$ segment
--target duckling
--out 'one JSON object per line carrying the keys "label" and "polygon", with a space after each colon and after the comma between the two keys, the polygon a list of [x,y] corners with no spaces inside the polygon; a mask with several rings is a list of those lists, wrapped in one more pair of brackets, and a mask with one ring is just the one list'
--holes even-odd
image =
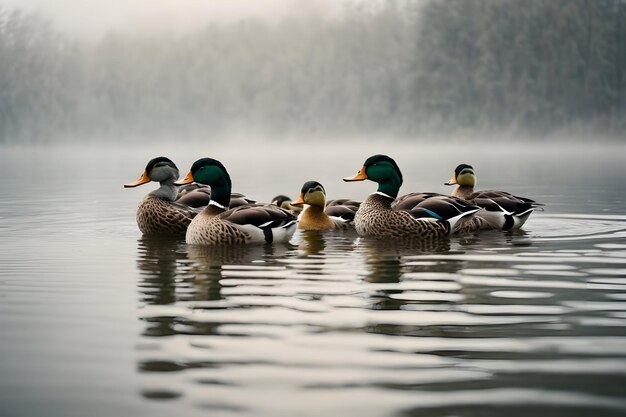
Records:
{"label": "duckling", "polygon": [[298,228],[305,230],[323,230],[343,228],[347,228],[352,224],[355,214],[358,209],[360,203],[346,199],[326,201],[326,196],[324,188],[319,182],[313,181],[307,181],[303,186],[297,200],[290,204],[294,206],[299,207],[304,205],[304,209],[298,218]]}
{"label": "duckling", "polygon": [[160,187],[150,193],[142,200],[137,209],[136,218],[139,229],[145,235],[184,235],[193,218],[198,214],[198,210],[183,204],[174,202],[178,196],[178,189],[174,183],[179,177],[178,167],[167,157],[158,157],[149,161],[145,169],[138,180],[124,185],[125,188],[132,188],[153,181],[160,182]]}
{"label": "duckling", "polygon": [[354,222],[357,233],[361,236],[369,236],[379,238],[423,239],[445,236],[455,233],[474,230],[478,227],[471,220],[473,214],[481,209],[462,200],[434,194],[426,194],[422,201],[410,211],[392,209],[392,204],[396,198],[403,181],[401,172],[396,162],[387,155],[374,155],[367,159],[357,174],[351,177],[344,178],[344,181],[360,181],[368,179],[378,183],[378,188],[376,192],[368,196],[361,204],[355,216]]}
{"label": "duckling", "polygon": [[515,196],[507,192],[490,190],[474,191],[474,188],[477,182],[477,178],[473,167],[466,164],[460,164],[455,169],[452,178],[443,185],[459,185],[452,193],[452,195],[463,199],[482,208],[476,215],[483,220],[487,228],[506,230],[516,229],[521,228],[534,210],[543,210],[542,204],[528,198]]}
{"label": "duckling", "polygon": [[211,186],[211,200],[208,206],[197,216],[191,222],[186,233],[186,242],[190,244],[211,245],[219,245],[255,243],[287,242],[296,230],[297,220],[289,211],[273,205],[247,204],[227,210],[231,195],[232,182],[227,170],[221,162],[211,158],[203,158],[194,162],[187,176],[176,184],[181,185],[196,182]]}

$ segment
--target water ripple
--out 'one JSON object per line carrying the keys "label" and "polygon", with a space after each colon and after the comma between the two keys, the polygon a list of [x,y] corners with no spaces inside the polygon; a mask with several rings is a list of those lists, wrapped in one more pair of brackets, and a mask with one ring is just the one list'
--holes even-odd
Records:
{"label": "water ripple", "polygon": [[89,184],[76,189],[61,182],[44,205],[38,198],[49,190],[48,184],[36,185],[18,209],[8,197],[0,197],[0,234],[5,238],[0,257],[0,315],[4,329],[0,338],[3,355],[3,398],[7,401],[21,391],[25,403],[57,392],[83,399],[83,384],[96,384],[99,390],[84,402],[96,399],[109,406],[112,397],[128,408],[119,415],[306,416],[487,416],[540,414],[560,417],[574,415],[612,416],[626,413],[623,391],[626,375],[626,215],[535,213],[521,231],[492,232],[410,244],[359,239],[353,231],[330,233],[297,232],[290,244],[228,248],[192,248],[179,239],[140,238],[132,214],[139,194],[121,196],[121,185],[129,178],[109,178],[99,185],[116,184],[109,200]]}

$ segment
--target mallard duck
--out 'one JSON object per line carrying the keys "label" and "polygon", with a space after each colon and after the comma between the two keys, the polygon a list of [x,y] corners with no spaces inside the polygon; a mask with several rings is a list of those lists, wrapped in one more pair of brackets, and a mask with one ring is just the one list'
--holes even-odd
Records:
{"label": "mallard duck", "polygon": [[165,157],[158,157],[150,160],[138,180],[124,185],[125,188],[135,187],[153,181],[160,182],[160,187],[147,195],[139,204],[136,215],[137,224],[141,232],[146,235],[184,235],[188,226],[199,211],[186,205],[175,202],[178,195],[178,188],[174,183],[179,177],[179,171],[173,161]]}
{"label": "mallard duck", "polygon": [[474,191],[477,180],[475,172],[472,166],[465,164],[460,164],[455,168],[452,178],[444,185],[459,185],[452,193],[452,195],[468,201],[482,208],[476,215],[484,221],[488,228],[507,230],[520,228],[526,221],[530,215],[535,210],[542,210],[542,204],[528,198],[515,196],[507,192],[490,190]]}
{"label": "mallard duck", "polygon": [[186,233],[186,242],[190,244],[213,245],[284,242],[288,241],[296,230],[297,219],[288,211],[273,205],[249,204],[226,210],[230,200],[232,183],[229,174],[222,163],[212,158],[203,158],[194,162],[187,176],[176,184],[180,185],[195,182],[211,186],[211,200],[209,204],[190,224]]}
{"label": "mallard duck", "polygon": [[304,206],[304,208],[298,219],[298,228],[305,230],[322,230],[344,228],[348,227],[353,221],[355,214],[358,209],[360,203],[346,199],[326,201],[326,196],[324,188],[319,182],[313,181],[307,181],[302,187],[301,191],[297,200],[290,204],[297,207]]}
{"label": "mallard duck", "polygon": [[357,174],[351,177],[344,178],[344,181],[360,181],[368,179],[378,183],[378,188],[376,192],[368,196],[361,204],[355,216],[354,222],[357,233],[361,236],[369,236],[379,238],[421,239],[438,237],[477,228],[471,220],[471,215],[481,209],[460,199],[432,194],[424,194],[425,198],[410,211],[392,209],[392,204],[396,198],[403,181],[401,171],[393,159],[385,155],[374,155],[367,159]]}

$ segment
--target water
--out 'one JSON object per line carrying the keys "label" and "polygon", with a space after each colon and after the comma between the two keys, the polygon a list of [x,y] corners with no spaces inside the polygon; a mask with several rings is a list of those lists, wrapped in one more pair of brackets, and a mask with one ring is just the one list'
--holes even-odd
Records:
{"label": "water", "polygon": [[[449,191],[441,185],[457,162],[473,163],[485,188],[503,188],[547,203],[546,212],[534,214],[522,231],[510,233],[489,232],[410,247],[358,238],[353,232],[296,234],[289,245],[258,246],[227,250],[190,248],[180,241],[141,238],[133,216],[138,201],[153,185],[125,191],[121,185],[136,178],[150,158],[162,153],[171,156],[184,172],[199,154],[158,145],[152,149],[1,149],[0,167],[0,416],[171,416],[526,416],[614,416],[626,414],[626,226],[623,149],[520,149],[498,162],[510,149],[498,148],[469,155],[446,147],[432,158],[423,158],[424,149],[379,149],[397,157],[407,181],[401,191]],[[281,192],[294,196],[305,180],[318,179],[332,196],[362,198],[374,189],[373,183],[343,184],[337,179],[356,171],[374,148],[301,154],[287,148],[277,153],[239,155],[235,148],[218,152],[232,173],[235,190],[264,201]]]}

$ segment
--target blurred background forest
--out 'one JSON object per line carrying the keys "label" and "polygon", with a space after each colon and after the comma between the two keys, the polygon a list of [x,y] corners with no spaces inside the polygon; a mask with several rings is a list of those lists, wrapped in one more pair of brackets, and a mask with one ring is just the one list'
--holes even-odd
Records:
{"label": "blurred background forest", "polygon": [[414,0],[345,4],[341,14],[332,17],[306,16],[270,21],[250,19],[227,23],[213,23],[187,33],[138,35],[116,32],[91,42],[58,30],[46,16],[0,5],[0,143],[50,143],[64,138],[91,141],[144,137],[196,137],[247,133],[275,137],[363,135],[417,138],[423,135],[522,135],[539,138],[573,135],[603,137],[623,141],[626,131],[626,0]]}

